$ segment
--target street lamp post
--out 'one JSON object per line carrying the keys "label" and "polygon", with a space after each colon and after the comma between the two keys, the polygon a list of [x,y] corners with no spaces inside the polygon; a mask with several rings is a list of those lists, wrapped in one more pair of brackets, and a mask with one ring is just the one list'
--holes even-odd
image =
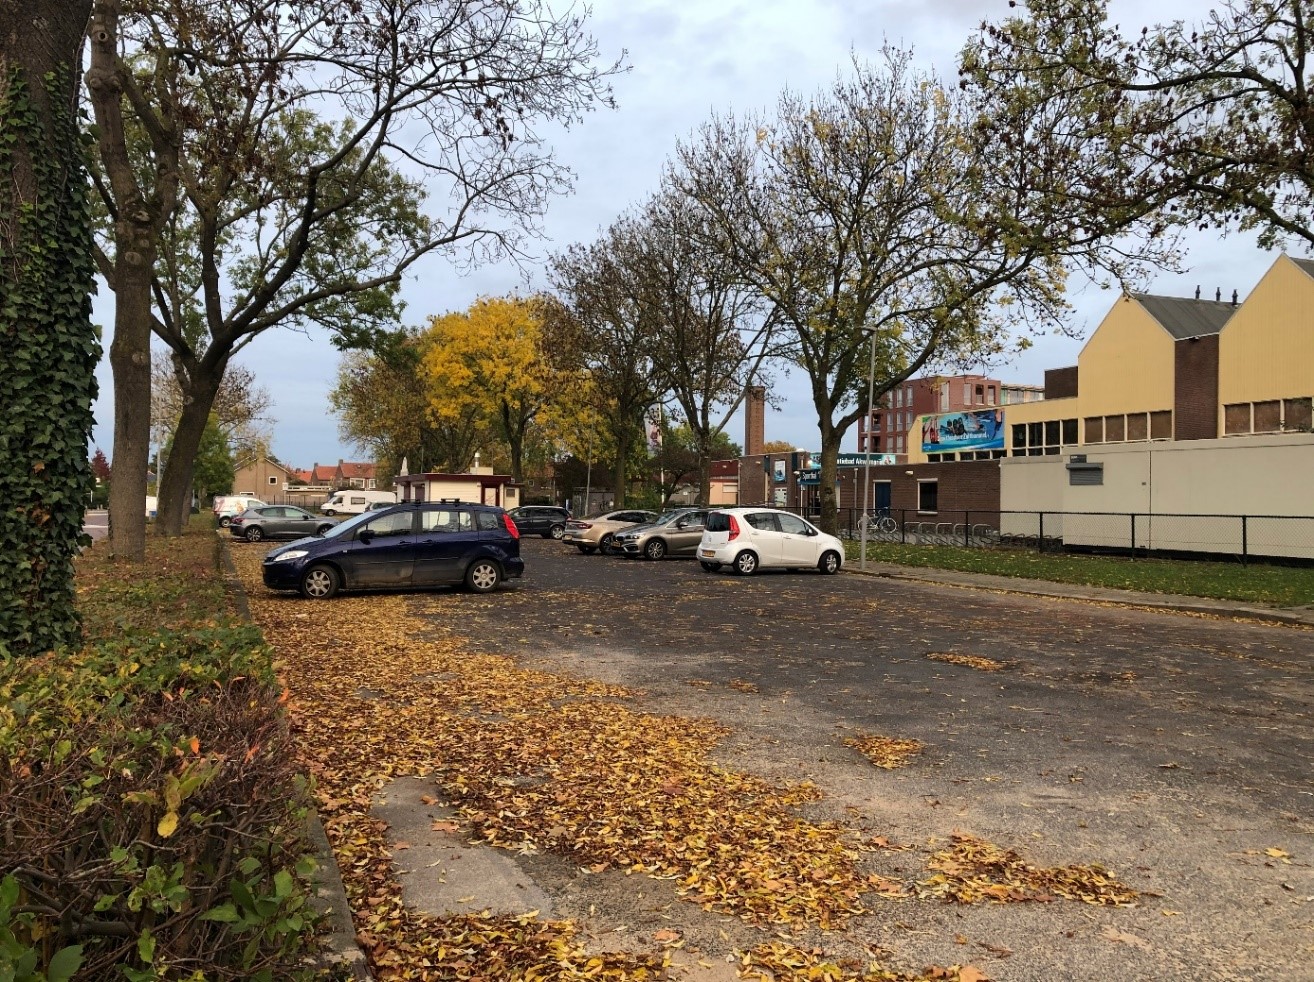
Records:
{"label": "street lamp post", "polygon": [[[863,508],[862,513],[865,518],[871,513],[868,504],[871,493],[871,482],[870,475],[873,435],[873,411],[875,364],[875,333],[874,331],[870,332],[870,354],[868,378],[867,421],[866,429],[867,437],[865,449],[864,468]],[[860,517],[860,571],[866,571],[868,529],[870,524],[870,519],[864,521]]]}

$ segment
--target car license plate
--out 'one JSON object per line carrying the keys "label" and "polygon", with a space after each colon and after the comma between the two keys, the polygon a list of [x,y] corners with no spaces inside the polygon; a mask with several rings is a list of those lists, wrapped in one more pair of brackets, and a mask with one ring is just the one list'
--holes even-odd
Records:
{"label": "car license plate", "polygon": [[705,549],[701,550],[701,556],[708,558],[714,558],[716,554],[714,550]]}

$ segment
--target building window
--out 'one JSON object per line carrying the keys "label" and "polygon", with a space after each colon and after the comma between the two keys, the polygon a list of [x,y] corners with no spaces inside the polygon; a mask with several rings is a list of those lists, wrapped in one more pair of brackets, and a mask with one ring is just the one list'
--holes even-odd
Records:
{"label": "building window", "polygon": [[1173,434],[1172,425],[1172,411],[1158,411],[1149,413],[1150,439],[1154,440],[1163,439],[1171,439]]}
{"label": "building window", "polygon": [[963,383],[963,401],[964,405],[971,405],[971,398],[972,388],[970,383]]}
{"label": "building window", "polygon": [[1281,431],[1281,403],[1277,400],[1257,402],[1253,403],[1253,431],[1257,433]]}
{"label": "building window", "polygon": [[918,482],[918,511],[925,513],[934,513],[938,511],[938,480],[923,480]]}
{"label": "building window", "polygon": [[1064,445],[1074,445],[1079,443],[1078,430],[1078,421],[1074,418],[1072,419],[1066,419],[1061,421],[1061,443]]}
{"label": "building window", "polygon": [[1116,416],[1104,416],[1105,438],[1105,442],[1123,442],[1125,437],[1125,417],[1120,415]]}
{"label": "building window", "polygon": [[1144,413],[1127,414],[1126,423],[1126,437],[1128,441],[1143,441],[1148,439],[1148,416]]}
{"label": "building window", "polygon": [[1249,403],[1242,403],[1224,406],[1224,431],[1226,435],[1242,434],[1251,432],[1251,407]]}
{"label": "building window", "polygon": [[1309,432],[1314,426],[1314,412],[1312,408],[1314,401],[1308,398],[1290,399],[1284,401],[1284,430],[1291,431]]}
{"label": "building window", "polygon": [[1085,420],[1085,443],[1090,444],[1104,443],[1104,417],[1087,417]]}
{"label": "building window", "polygon": [[1016,457],[1025,455],[1027,429],[1026,424],[1014,424],[1012,427],[1012,443],[1013,453]]}
{"label": "building window", "polygon": [[974,394],[975,396],[974,405],[980,405],[985,403],[985,388],[981,385],[976,385]]}

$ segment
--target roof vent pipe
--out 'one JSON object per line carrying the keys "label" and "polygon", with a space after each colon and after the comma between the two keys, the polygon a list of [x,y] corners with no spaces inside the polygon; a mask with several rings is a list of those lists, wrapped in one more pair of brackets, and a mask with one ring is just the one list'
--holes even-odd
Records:
{"label": "roof vent pipe", "polygon": [[1238,291],[1234,288],[1232,295],[1231,303],[1234,307],[1238,304]]}
{"label": "roof vent pipe", "polygon": [[1195,300],[1199,301],[1201,294],[1201,289],[1198,284],[1195,289]]}
{"label": "roof vent pipe", "polygon": [[1221,288],[1216,288],[1216,293],[1215,302],[1221,302]]}

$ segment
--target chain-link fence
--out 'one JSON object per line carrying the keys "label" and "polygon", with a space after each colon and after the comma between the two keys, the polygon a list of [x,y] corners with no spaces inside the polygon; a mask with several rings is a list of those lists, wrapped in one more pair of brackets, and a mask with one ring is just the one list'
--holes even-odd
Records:
{"label": "chain-link fence", "polygon": [[858,509],[839,510],[840,536],[860,540],[865,523],[867,541],[922,545],[960,546],[967,548],[1009,548],[1042,551],[1094,551],[1127,554],[1203,554],[1238,558],[1281,558],[1314,560],[1314,516],[1258,516],[1248,515],[1030,511],[944,511],[928,514],[906,509],[891,509],[867,515]]}

